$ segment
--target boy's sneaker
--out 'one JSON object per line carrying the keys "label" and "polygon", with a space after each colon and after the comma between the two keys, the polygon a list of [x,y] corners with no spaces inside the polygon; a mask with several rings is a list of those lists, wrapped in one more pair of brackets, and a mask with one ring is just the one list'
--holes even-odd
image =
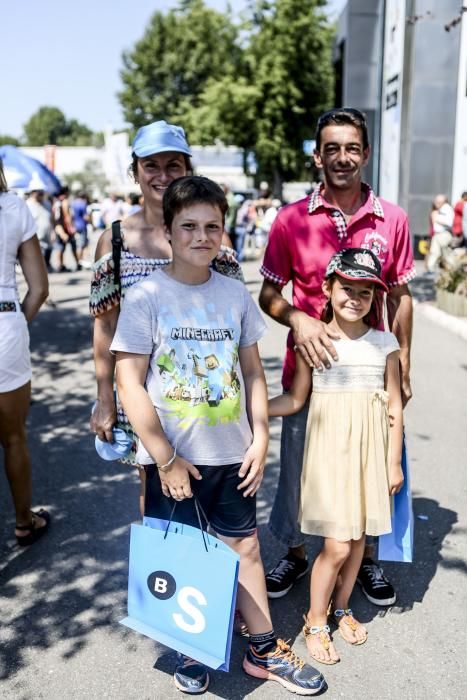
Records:
{"label": "boy's sneaker", "polygon": [[198,694],[202,693],[208,688],[209,682],[209,675],[206,667],[202,664],[182,654],[177,654],[177,665],[173,676],[175,685],[180,691],[189,694]]}
{"label": "boy's sneaker", "polygon": [[268,597],[272,599],[285,596],[290,590],[296,581],[305,575],[308,570],[308,560],[300,558],[289,552],[285,557],[280,560],[277,565],[266,574],[266,585]]}
{"label": "boy's sneaker", "polygon": [[276,681],[288,690],[299,695],[313,695],[321,691],[326,685],[325,679],[319,671],[303,661],[296,655],[287,643],[278,638],[276,647],[274,651],[261,655],[257,654],[250,646],[243,659],[243,669],[249,675],[261,679]]}
{"label": "boy's sneaker", "polygon": [[396,594],[393,587],[389,581],[385,576],[382,568],[375,563],[371,558],[364,558],[360,567],[357,578],[357,582],[359,583],[366,598],[372,603],[379,606],[393,605],[396,601]]}

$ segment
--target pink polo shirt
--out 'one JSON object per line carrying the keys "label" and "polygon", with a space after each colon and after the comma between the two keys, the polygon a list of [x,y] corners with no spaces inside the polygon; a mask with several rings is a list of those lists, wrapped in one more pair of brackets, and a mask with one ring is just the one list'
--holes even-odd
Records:
{"label": "pink polo shirt", "polygon": [[[318,319],[326,302],[321,286],[327,265],[331,257],[336,251],[350,247],[361,247],[370,249],[376,254],[382,264],[382,278],[389,287],[403,285],[415,277],[415,272],[407,214],[399,207],[377,197],[367,185],[361,185],[368,197],[347,225],[341,211],[326,202],[321,195],[322,189],[321,184],[313,192],[311,196],[282,208],[272,225],[261,271],[266,280],[282,286],[292,280],[293,290],[293,306]],[[290,387],[295,368],[295,358],[292,333],[289,333],[282,380],[285,390]]]}

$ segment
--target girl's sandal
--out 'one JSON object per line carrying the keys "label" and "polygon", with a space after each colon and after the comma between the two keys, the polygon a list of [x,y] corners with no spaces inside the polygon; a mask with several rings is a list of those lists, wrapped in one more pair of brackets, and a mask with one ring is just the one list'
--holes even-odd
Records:
{"label": "girl's sandal", "polygon": [[335,609],[332,614],[332,618],[337,627],[342,638],[349,644],[356,646],[364,644],[367,641],[368,635],[366,631],[365,637],[359,640],[352,641],[344,634],[343,629],[340,623],[343,623],[348,626],[353,633],[357,630],[360,624],[354,617],[352,609],[348,608],[349,609]]}
{"label": "girl's sandal", "polygon": [[[31,522],[27,525],[20,525],[16,524],[16,530],[27,532],[28,534],[21,536],[16,535],[17,542],[19,546],[28,546],[34,543],[47,532],[50,524],[50,516],[49,512],[41,508],[38,512],[31,511]],[[45,525],[36,528],[36,518],[38,517],[45,520]]]}
{"label": "girl's sandal", "polygon": [[314,636],[318,637],[322,648],[329,653],[330,643],[331,643],[330,628],[328,625],[318,626],[312,626],[308,625],[306,616],[304,616],[305,623],[303,627],[303,632],[308,652],[313,659],[318,662],[327,665],[333,665],[340,661],[340,658],[335,659],[331,658],[327,659],[323,659],[316,656],[311,646],[307,643]]}

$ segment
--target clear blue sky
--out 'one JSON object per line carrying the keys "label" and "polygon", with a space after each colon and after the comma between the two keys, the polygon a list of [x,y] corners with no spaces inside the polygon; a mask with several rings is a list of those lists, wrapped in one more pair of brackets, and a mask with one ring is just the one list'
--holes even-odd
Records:
{"label": "clear blue sky", "polygon": [[[22,126],[39,107],[46,105],[59,107],[68,118],[75,118],[95,131],[102,130],[110,123],[115,129],[125,126],[116,94],[121,87],[119,72],[122,66],[121,53],[132,46],[143,34],[149,18],[157,10],[164,11],[178,4],[176,0],[79,0],[74,3],[61,0],[26,1],[2,3],[0,53],[2,68],[0,72],[0,91],[2,106],[0,112],[0,133],[20,137]],[[329,0],[329,10],[333,17],[345,4],[345,0]],[[206,0],[208,4],[221,12],[225,9],[227,0]],[[246,6],[246,0],[231,0],[231,5],[236,12]]]}

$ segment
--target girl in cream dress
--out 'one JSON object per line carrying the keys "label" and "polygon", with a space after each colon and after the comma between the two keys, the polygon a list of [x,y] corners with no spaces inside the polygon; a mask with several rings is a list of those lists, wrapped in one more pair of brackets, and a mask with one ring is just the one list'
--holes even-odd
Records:
{"label": "girl in cream dress", "polygon": [[302,532],[323,537],[323,548],[314,563],[311,575],[311,603],[303,628],[309,653],[317,661],[328,664],[337,663],[339,657],[332,642],[328,620],[329,612],[345,641],[357,646],[367,640],[367,631],[355,618],[349,606],[349,600],[363,556],[365,535],[380,535],[391,531],[391,496],[401,488],[403,481],[401,466],[402,434],[402,409],[399,374],[399,346],[394,334],[377,329],[380,323],[381,290],[388,291],[381,279],[381,266],[376,256],[366,249],[350,248],[335,253],[328,266],[322,288],[327,300],[322,319],[340,336],[334,343],[339,359],[331,362],[331,369],[313,373],[298,352],[295,378],[289,393],[270,400],[270,416],[289,415],[299,410],[305,404],[313,384],[308,420],[301,483],[300,523]]}

